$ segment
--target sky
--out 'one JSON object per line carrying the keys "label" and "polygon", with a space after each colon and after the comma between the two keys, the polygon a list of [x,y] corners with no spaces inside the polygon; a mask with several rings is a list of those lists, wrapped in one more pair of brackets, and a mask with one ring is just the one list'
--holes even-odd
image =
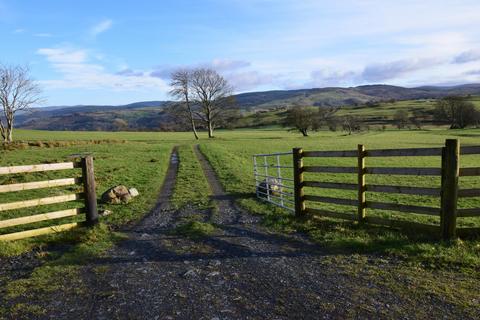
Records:
{"label": "sky", "polygon": [[423,85],[451,85],[467,83],[480,83],[480,0],[382,0],[193,0],[131,1],[89,0],[75,1],[53,0],[0,0],[0,63],[29,65],[33,77],[41,86],[48,105],[109,104],[125,104],[137,101],[169,99],[169,73],[177,68],[212,67],[229,80],[237,92],[339,86],[346,87],[379,83],[411,87]]}

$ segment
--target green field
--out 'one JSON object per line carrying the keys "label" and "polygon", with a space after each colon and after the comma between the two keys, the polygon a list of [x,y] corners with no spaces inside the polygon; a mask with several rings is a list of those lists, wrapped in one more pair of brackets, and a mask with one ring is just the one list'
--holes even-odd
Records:
{"label": "green field", "polygon": [[[203,206],[209,205],[206,181],[202,178],[199,165],[194,159],[192,145],[199,143],[202,151],[214,167],[226,190],[238,196],[238,202],[250,211],[264,215],[266,225],[283,232],[302,230],[324,246],[332,248],[357,248],[354,250],[390,252],[397,254],[432,259],[441,263],[452,263],[466,266],[479,265],[478,240],[463,241],[461,247],[444,244],[437,245],[434,240],[419,236],[412,236],[386,228],[360,227],[354,224],[328,219],[320,223],[308,221],[296,221],[288,211],[257,201],[255,197],[252,162],[252,154],[289,151],[294,147],[302,147],[306,150],[355,150],[358,144],[364,144],[367,149],[388,148],[442,147],[446,138],[458,138],[463,145],[480,145],[480,130],[421,130],[409,131],[389,130],[349,135],[322,131],[305,138],[298,134],[281,130],[253,130],[217,131],[217,138],[209,140],[203,134],[197,143],[190,133],[77,132],[17,131],[16,138],[27,141],[116,140],[111,143],[48,148],[31,146],[24,149],[1,152],[0,165],[15,165],[62,161],[72,154],[90,152],[95,155],[95,168],[99,195],[109,187],[120,184],[138,188],[142,196],[126,206],[101,206],[106,209],[112,210],[114,214],[101,219],[106,226],[113,227],[138,219],[149,211],[154,202],[168,164],[169,154],[174,146],[178,144],[181,163],[173,204],[180,207],[192,201]],[[402,158],[367,159],[367,166],[415,166],[440,167],[440,157],[419,157],[414,160]],[[367,176],[367,183],[425,186],[438,186],[440,182],[438,178]],[[387,194],[368,194],[369,200],[439,207],[438,198]],[[432,224],[439,224],[438,217],[374,210],[369,210],[367,214]],[[1,246],[3,254],[11,254],[45,241],[54,241],[62,236],[48,236]],[[30,191],[2,194],[2,203],[63,191],[52,189],[48,191]],[[306,174],[307,180],[356,182],[356,176],[345,174]],[[23,176],[3,176],[0,183],[10,183],[48,179],[65,175],[64,173]],[[342,159],[332,158],[328,160],[306,159],[305,165],[317,164],[340,166],[356,166],[356,159]],[[311,189],[306,193],[354,199],[357,192],[320,189]],[[462,208],[480,207],[480,198],[468,198],[459,203]],[[480,187],[478,178],[461,178],[461,186],[467,188]],[[355,207],[326,205],[321,208],[355,214]],[[480,156],[464,156],[462,160],[462,166],[478,166]],[[480,226],[480,219],[464,218],[457,220],[460,226]],[[2,214],[0,218],[27,215],[32,212],[18,210]],[[318,207],[318,204],[309,203],[309,207]],[[288,156],[283,163],[290,163]],[[13,231],[7,228],[3,233]],[[22,248],[21,243],[28,244]]]}
{"label": "green field", "polygon": [[[382,102],[374,106],[363,105],[355,106],[343,106],[334,114],[339,117],[347,116],[354,116],[361,120],[364,125],[368,125],[372,129],[379,129],[385,126],[388,128],[395,128],[394,117],[395,113],[399,110],[403,110],[407,111],[410,117],[415,117],[417,121],[421,122],[423,128],[438,129],[438,125],[433,123],[433,114],[437,101],[434,99],[420,99],[416,100],[406,100],[391,102]],[[278,109],[255,111],[246,113],[244,117],[238,120],[237,127],[258,127],[273,126],[280,127],[284,120],[286,115],[286,108],[276,108]],[[480,96],[474,96],[467,100],[480,109]],[[340,125],[338,131],[342,130]],[[412,128],[416,127],[411,123]],[[318,107],[311,107],[315,109]]]}

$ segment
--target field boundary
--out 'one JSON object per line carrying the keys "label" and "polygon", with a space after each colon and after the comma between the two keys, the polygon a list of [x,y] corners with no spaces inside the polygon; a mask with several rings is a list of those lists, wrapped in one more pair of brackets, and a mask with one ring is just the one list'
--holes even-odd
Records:
{"label": "field boundary", "polygon": [[[459,198],[474,197],[480,197],[480,188],[466,189],[461,189],[459,185],[459,178],[465,176],[476,177],[480,176],[480,167],[460,168],[460,155],[480,155],[480,146],[471,146],[461,147],[458,139],[447,139],[444,147],[434,148],[386,149],[369,150],[363,145],[358,145],[357,150],[334,151],[305,151],[301,148],[292,148],[292,166],[280,166],[277,159],[277,165],[268,165],[265,161],[265,167],[285,167],[293,169],[293,191],[294,209],[295,215],[299,217],[314,216],[321,216],[399,228],[406,228],[436,235],[446,240],[459,236],[480,235],[480,228],[457,228],[457,218],[470,217],[480,218],[480,208],[457,209]],[[437,187],[408,186],[367,184],[365,179],[369,175],[432,176],[441,177],[441,185]],[[376,157],[408,157],[415,161],[415,157],[441,157],[441,167],[368,167],[365,159]],[[439,207],[431,207],[420,205],[402,204],[367,200],[367,193],[390,193],[436,197],[439,201]],[[367,216],[368,209],[374,209],[424,215],[440,217],[440,225],[437,225]],[[331,166],[304,166],[304,158],[344,158],[357,158],[357,166],[353,167]],[[304,173],[351,174],[357,174],[357,183],[349,183],[318,181],[314,179],[305,180]],[[356,199],[349,199],[305,194],[305,187],[325,189],[354,190],[358,195]],[[306,205],[310,202],[352,206],[357,208],[357,214],[350,214],[312,208]],[[258,177],[257,169],[256,156],[274,156],[278,157],[281,153],[276,154],[254,155],[255,176]],[[268,190],[275,181],[271,182],[264,180],[267,187],[267,196],[270,201],[270,194]],[[282,193],[282,186],[277,184],[278,193]],[[259,184],[257,180],[257,197],[259,190]],[[268,173],[264,176],[269,179]]]}
{"label": "field boundary", "polygon": [[82,169],[82,178],[69,178],[12,184],[0,185],[0,193],[14,192],[28,190],[40,189],[76,185],[83,185],[83,192],[20,201],[7,203],[0,203],[0,212],[11,210],[41,206],[69,202],[84,199],[85,208],[75,208],[52,212],[43,213],[2,220],[0,220],[0,229],[29,224],[48,220],[52,220],[79,215],[85,213],[85,221],[78,223],[70,223],[4,234],[0,235],[0,241],[16,240],[36,236],[59,232],[71,229],[81,225],[92,225],[98,222],[98,215],[93,161],[93,157],[91,155],[80,157],[80,161],[45,164],[0,167],[0,175],[19,174],[25,174],[37,172],[68,170],[78,168]]}

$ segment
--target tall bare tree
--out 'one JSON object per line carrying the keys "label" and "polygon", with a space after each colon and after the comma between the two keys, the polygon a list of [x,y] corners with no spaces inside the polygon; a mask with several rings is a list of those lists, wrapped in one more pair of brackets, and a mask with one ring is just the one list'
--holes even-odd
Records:
{"label": "tall bare tree", "polygon": [[214,70],[202,68],[197,68],[191,74],[191,92],[194,103],[199,107],[194,113],[203,121],[204,121],[208,129],[208,137],[213,139],[213,133],[215,126],[221,122],[222,117],[229,113],[230,109],[229,107],[233,105],[233,100],[232,96],[233,88],[229,85],[228,81]]}
{"label": "tall bare tree", "polygon": [[178,99],[181,99],[183,103],[183,110],[181,110],[181,113],[186,115],[190,124],[192,132],[194,133],[195,139],[199,139],[196,129],[194,114],[192,108],[190,100],[191,91],[191,81],[192,71],[185,69],[178,69],[171,74],[171,80],[170,85],[172,88],[170,94]]}
{"label": "tall bare tree", "polygon": [[27,110],[34,105],[43,101],[40,95],[41,94],[41,90],[39,86],[30,76],[29,68],[25,66],[11,65],[0,65],[0,102],[4,113],[0,117],[0,134],[2,135],[4,142],[8,143],[13,141],[13,133],[15,116],[17,112]]}

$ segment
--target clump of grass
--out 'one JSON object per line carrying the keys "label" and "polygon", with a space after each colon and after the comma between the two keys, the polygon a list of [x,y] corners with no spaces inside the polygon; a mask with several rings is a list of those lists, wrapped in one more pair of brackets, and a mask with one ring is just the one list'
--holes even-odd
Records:
{"label": "clump of grass", "polygon": [[193,205],[197,208],[210,208],[214,205],[210,200],[210,189],[207,181],[203,173],[201,166],[196,157],[191,145],[183,145],[178,148],[179,162],[179,169],[177,175],[176,183],[171,202],[176,208],[181,208],[188,204]]}
{"label": "clump of grass", "polygon": [[206,237],[210,236],[215,233],[216,229],[214,225],[210,223],[195,220],[191,220],[179,225],[179,226],[174,229],[174,233],[180,235],[193,239],[197,239]]}

